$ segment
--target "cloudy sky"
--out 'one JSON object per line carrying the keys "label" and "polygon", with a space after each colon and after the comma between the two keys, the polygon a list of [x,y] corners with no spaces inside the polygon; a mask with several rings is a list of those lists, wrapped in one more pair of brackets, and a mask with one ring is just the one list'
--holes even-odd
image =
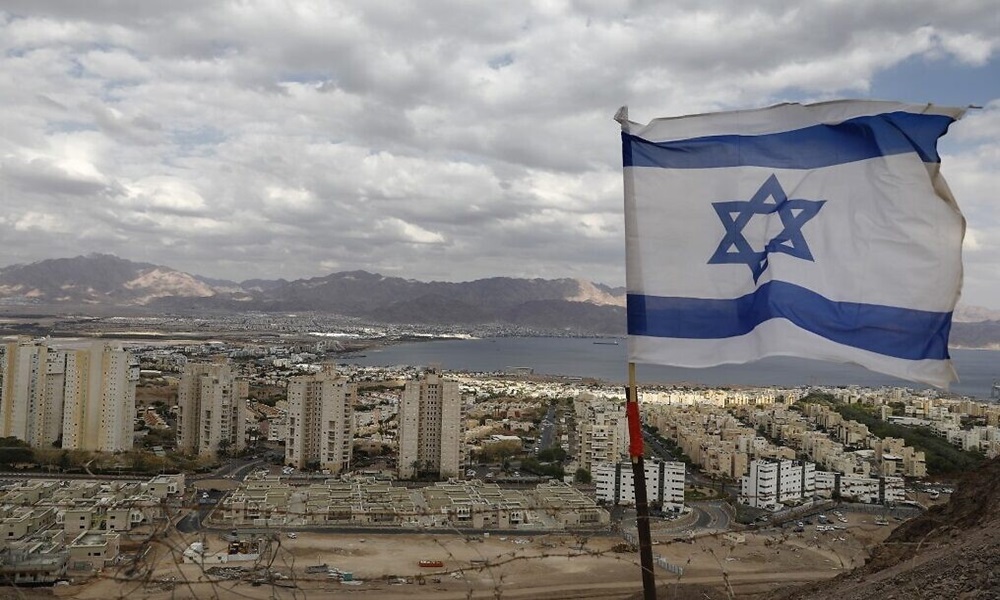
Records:
{"label": "cloudy sky", "polygon": [[336,2],[171,0],[162,2],[5,0],[0,6],[0,240],[3,265],[100,251],[227,279],[312,277],[353,268],[425,280],[468,280],[488,276],[581,277],[614,285],[625,283],[619,127],[611,118],[618,107],[627,103],[633,120],[798,101],[853,97],[983,106],[953,128],[943,145],[944,172],[968,219],[964,303],[1000,309],[1000,5],[995,0],[803,1],[602,0],[497,2],[374,0]]}

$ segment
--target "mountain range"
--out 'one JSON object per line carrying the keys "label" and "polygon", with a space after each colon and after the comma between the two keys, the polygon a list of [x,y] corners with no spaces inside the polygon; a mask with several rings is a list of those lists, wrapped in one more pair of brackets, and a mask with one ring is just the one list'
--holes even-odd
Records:
{"label": "mountain range", "polygon": [[500,324],[543,330],[569,330],[587,334],[618,335],[625,331],[625,288],[615,288],[578,279],[524,279],[496,277],[467,282],[425,282],[358,271],[340,272],[321,277],[289,281],[258,279],[236,282],[206,278],[160,265],[134,262],[111,255],[94,254],[72,258],[52,259],[0,269],[0,304],[27,306],[60,306],[79,311],[117,307],[155,312],[246,311],[300,312],[309,311],[339,314],[376,322],[457,325]]}
{"label": "mountain range", "polygon": [[[0,268],[0,306],[61,308],[82,313],[124,309],[154,313],[227,312],[318,312],[344,315],[380,323],[438,324],[447,326],[508,325],[546,331],[568,331],[581,334],[621,335],[625,333],[625,289],[577,279],[525,279],[498,277],[465,282],[426,282],[359,271],[340,272],[310,279],[255,279],[238,282],[207,278],[161,265],[131,261],[107,254],[68,257]],[[953,346],[990,347],[1000,345],[1000,312],[978,307],[959,307],[955,312],[951,338]]]}

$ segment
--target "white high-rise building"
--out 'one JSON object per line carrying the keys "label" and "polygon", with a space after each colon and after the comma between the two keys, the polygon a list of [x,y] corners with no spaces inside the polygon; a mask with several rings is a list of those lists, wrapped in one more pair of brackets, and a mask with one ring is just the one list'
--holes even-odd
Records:
{"label": "white high-rise building", "polygon": [[462,452],[462,402],[457,381],[445,380],[437,370],[429,370],[418,380],[407,382],[400,404],[399,413],[399,449],[398,470],[400,479],[412,478],[419,472],[435,472],[442,478],[458,476],[461,468]]}
{"label": "white high-rise building", "polygon": [[[50,349],[44,344],[24,337],[15,342],[6,344],[3,362],[3,387],[0,396],[0,434],[4,437],[16,437],[35,447],[51,445],[59,435],[52,435],[53,426],[46,427],[45,418],[55,412],[55,407],[46,406],[48,402],[53,402],[52,394],[46,395],[46,379]],[[61,413],[58,419],[61,425]]]}
{"label": "white high-rise building", "polygon": [[335,474],[349,470],[353,446],[354,426],[353,405],[357,395],[356,385],[341,377],[332,368],[326,368],[320,373],[290,378],[287,391],[288,417],[285,463],[300,468],[321,468]]}
{"label": "white high-rise building", "polygon": [[[45,374],[41,420],[41,434],[43,440],[57,440],[63,436],[64,422],[65,418],[64,403],[66,395],[74,391],[66,388],[65,367],[67,352],[58,352],[51,349],[47,352]],[[129,426],[130,434],[132,425],[130,421]]]}
{"label": "white high-rise building", "polygon": [[[684,489],[686,466],[683,462],[654,460],[644,461],[644,471],[647,493],[647,504],[659,504],[664,511],[680,512],[684,505]],[[617,505],[635,505],[635,487],[633,469],[629,461],[612,464],[605,463],[594,466],[593,478],[595,482],[597,500],[608,502]]]}
{"label": "white high-rise building", "polygon": [[45,447],[61,442],[62,448],[101,451],[123,451],[133,448],[133,425],[135,414],[135,390],[138,379],[138,364],[131,353],[102,342],[94,342],[88,349],[57,350],[26,338],[6,345],[3,366],[4,383],[0,397],[0,435],[18,437],[33,447]]}
{"label": "white high-rise building", "polygon": [[102,451],[125,451],[133,448],[136,388],[139,377],[139,363],[131,353],[101,342],[95,342],[86,350],[69,350],[58,353],[60,360],[50,368],[49,381],[58,373],[64,383],[62,401],[63,417],[61,434],[63,448]]}
{"label": "white high-rise building", "polygon": [[188,363],[182,375],[178,391],[177,442],[179,450],[214,457],[221,449],[233,455],[246,447],[247,398],[249,394],[248,380],[235,376],[227,362]]}

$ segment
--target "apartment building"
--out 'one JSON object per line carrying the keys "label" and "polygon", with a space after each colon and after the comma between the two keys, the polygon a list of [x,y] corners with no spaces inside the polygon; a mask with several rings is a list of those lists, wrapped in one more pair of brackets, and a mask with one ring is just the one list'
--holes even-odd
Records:
{"label": "apartment building", "polygon": [[627,423],[624,402],[598,397],[585,393],[579,395],[574,401],[574,408],[576,427],[576,444],[575,455],[579,468],[592,472],[596,465],[605,463],[614,464],[625,458],[628,446]]}
{"label": "apartment building", "polygon": [[62,448],[112,452],[128,450],[133,447],[133,423],[135,415],[135,391],[139,373],[138,362],[130,352],[103,342],[95,342],[85,349],[56,350],[44,343],[24,338],[6,345],[2,367],[3,387],[0,396],[0,435],[18,437],[34,447],[47,447],[57,442]]}
{"label": "apartment building", "polygon": [[[654,460],[644,461],[644,471],[647,493],[647,503],[660,505],[663,511],[679,512],[683,510],[684,502],[684,485],[687,466],[682,462]],[[596,496],[598,501],[608,502],[617,505],[635,505],[635,485],[633,468],[630,462],[621,461],[614,464],[603,463],[596,466],[593,473],[596,486]]]}
{"label": "apartment building", "polygon": [[463,409],[458,382],[444,378],[439,371],[433,369],[427,371],[417,380],[407,382],[399,406],[399,448],[398,471],[401,479],[413,478],[419,472],[433,472],[443,479],[459,475],[462,461]]}
{"label": "apartment building", "polygon": [[129,450],[133,447],[136,387],[139,377],[139,363],[131,353],[97,341],[85,350],[73,350],[59,353],[65,392],[62,400],[64,415],[61,434],[63,448],[84,450],[113,451]]}
{"label": "apartment building", "polygon": [[816,471],[815,477],[816,485],[816,495],[825,498],[838,498],[850,501],[874,504],[890,504],[903,501],[905,496],[904,478],[894,476],[873,478],[855,475],[849,475],[828,471]]}
{"label": "apartment building", "polygon": [[227,362],[220,361],[211,363],[189,363],[185,366],[178,389],[177,450],[215,457],[221,449],[234,454],[246,447],[246,431],[247,399],[249,388],[247,380],[237,377]]}
{"label": "apartment building", "polygon": [[45,423],[46,416],[58,412],[55,407],[46,407],[47,402],[52,402],[52,396],[46,397],[46,374],[48,370],[48,345],[22,337],[18,341],[6,344],[3,360],[3,386],[0,398],[0,436],[22,439],[34,448],[51,445],[59,435],[52,435],[53,427]]}
{"label": "apartment building", "polygon": [[312,467],[327,470],[333,475],[349,470],[354,432],[354,419],[353,406],[357,396],[357,386],[340,376],[329,366],[320,373],[289,378],[287,391],[288,413],[285,463],[300,468]]}
{"label": "apartment building", "polygon": [[875,460],[880,472],[884,476],[900,476],[920,478],[926,477],[927,471],[925,453],[905,445],[904,439],[888,437],[874,442],[873,447]]}
{"label": "apartment building", "polygon": [[793,504],[812,499],[816,489],[816,471],[814,463],[788,460],[761,459],[750,462],[748,475],[741,478],[740,502],[753,507],[773,511],[781,510],[786,504]]}

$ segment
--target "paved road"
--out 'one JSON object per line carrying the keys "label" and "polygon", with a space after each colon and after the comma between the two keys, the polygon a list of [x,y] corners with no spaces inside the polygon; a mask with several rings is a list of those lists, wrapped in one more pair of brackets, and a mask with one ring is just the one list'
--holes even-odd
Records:
{"label": "paved road", "polygon": [[183,533],[192,533],[201,529],[201,512],[196,510],[189,513],[177,522],[176,526],[177,530]]}
{"label": "paved road", "polygon": [[714,501],[710,502],[702,502],[688,504],[692,509],[697,512],[697,519],[695,523],[684,529],[694,529],[718,531],[724,531],[729,529],[730,523],[729,514],[724,510],[722,501]]}
{"label": "paved road", "polygon": [[697,502],[687,504],[693,512],[696,519],[692,522],[686,518],[675,527],[668,526],[656,528],[658,532],[662,534],[700,533],[728,531],[731,524],[730,516],[723,506],[723,501],[710,501],[706,502]]}
{"label": "paved road", "polygon": [[71,474],[37,473],[5,472],[0,472],[0,480],[7,481],[19,481],[27,479],[83,480],[107,480],[130,481],[148,481],[155,476],[154,474],[144,475],[126,475],[98,474],[92,475],[75,473]]}
{"label": "paved road", "polygon": [[225,478],[231,478],[240,481],[242,481],[250,471],[266,463],[265,459],[229,459],[213,472],[194,475],[188,478],[193,481],[206,479]]}
{"label": "paved road", "polygon": [[536,445],[536,451],[548,449],[552,447],[555,433],[555,422],[556,408],[554,405],[550,405],[543,420],[539,439]]}
{"label": "paved road", "polygon": [[[202,523],[208,519],[210,513],[225,496],[225,492],[218,490],[210,490],[203,492],[209,496],[205,499],[200,492],[196,493],[196,499],[199,503],[199,508],[191,511],[177,522],[176,528],[183,533],[191,533],[202,529]],[[229,461],[213,473],[198,478],[199,480],[212,479],[231,479],[235,481],[243,481],[248,474],[257,469],[266,462],[262,459],[251,460],[239,459],[234,459]]]}
{"label": "paved road", "polygon": [[663,460],[672,461],[676,460],[672,453],[655,438],[650,431],[645,428],[643,430],[643,437],[644,441],[650,448],[653,453]]}

